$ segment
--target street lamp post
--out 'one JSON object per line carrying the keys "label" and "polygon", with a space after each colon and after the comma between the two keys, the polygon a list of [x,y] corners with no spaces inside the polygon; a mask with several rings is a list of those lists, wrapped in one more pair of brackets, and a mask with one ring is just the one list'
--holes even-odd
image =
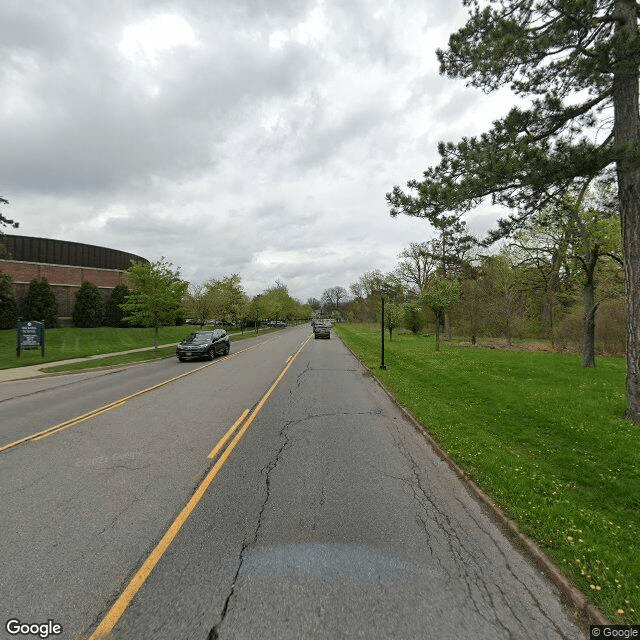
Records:
{"label": "street lamp post", "polygon": [[385,335],[384,308],[385,302],[384,293],[382,293],[381,298],[382,309],[381,318],[381,360],[380,369],[386,370],[386,366],[384,360],[384,341]]}
{"label": "street lamp post", "polygon": [[381,360],[380,369],[385,370],[387,368],[384,361],[384,353],[385,349],[384,344],[385,322],[385,297],[393,297],[395,293],[392,287],[389,284],[383,283],[378,290],[381,296],[381,335]]}

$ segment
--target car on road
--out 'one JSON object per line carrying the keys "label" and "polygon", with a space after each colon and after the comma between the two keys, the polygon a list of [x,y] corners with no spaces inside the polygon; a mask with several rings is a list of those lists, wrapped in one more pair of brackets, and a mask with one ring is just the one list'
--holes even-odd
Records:
{"label": "car on road", "polygon": [[313,327],[314,335],[314,339],[322,338],[325,339],[330,339],[330,330],[331,326],[330,323],[320,322],[322,321],[316,321]]}
{"label": "car on road", "polygon": [[229,336],[225,330],[221,329],[217,329],[210,331],[198,331],[191,334],[176,346],[176,356],[180,361],[184,361],[188,359],[201,358],[207,357],[213,359],[218,355],[227,355],[230,351],[230,341]]}

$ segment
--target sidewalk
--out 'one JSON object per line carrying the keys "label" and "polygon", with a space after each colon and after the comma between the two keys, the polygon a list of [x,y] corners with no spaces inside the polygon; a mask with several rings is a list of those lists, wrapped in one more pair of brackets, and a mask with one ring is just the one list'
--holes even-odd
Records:
{"label": "sidewalk", "polygon": [[[82,362],[114,356],[145,351],[152,351],[153,347],[144,347],[126,351],[94,355],[78,358],[56,361],[21,367],[17,367],[0,370],[0,384],[4,382],[15,381],[49,376],[58,374],[49,374],[41,370],[43,369],[71,363]],[[173,342],[165,345],[158,345],[158,348],[174,346],[177,343]]]}

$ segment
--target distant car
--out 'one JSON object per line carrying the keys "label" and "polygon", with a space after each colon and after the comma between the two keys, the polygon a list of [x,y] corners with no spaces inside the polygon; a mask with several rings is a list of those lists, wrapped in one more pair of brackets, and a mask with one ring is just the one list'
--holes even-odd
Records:
{"label": "distant car", "polygon": [[325,339],[330,339],[330,324],[321,322],[317,320],[313,327],[314,335],[314,339],[322,338]]}
{"label": "distant car", "polygon": [[209,357],[207,358],[214,359],[216,355],[227,355],[230,351],[230,340],[226,331],[222,329],[217,329],[210,331],[200,331],[190,334],[187,338],[177,345],[176,352],[176,356],[180,361],[184,361],[188,359]]}

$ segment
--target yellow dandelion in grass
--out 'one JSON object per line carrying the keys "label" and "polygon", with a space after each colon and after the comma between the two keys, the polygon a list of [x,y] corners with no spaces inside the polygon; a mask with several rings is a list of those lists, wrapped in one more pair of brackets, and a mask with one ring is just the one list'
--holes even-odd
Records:
{"label": "yellow dandelion in grass", "polygon": [[626,612],[622,609],[618,609],[617,612],[618,614],[622,615]]}
{"label": "yellow dandelion in grass", "polygon": [[573,540],[572,536],[567,536],[567,540],[572,541],[573,541]]}

